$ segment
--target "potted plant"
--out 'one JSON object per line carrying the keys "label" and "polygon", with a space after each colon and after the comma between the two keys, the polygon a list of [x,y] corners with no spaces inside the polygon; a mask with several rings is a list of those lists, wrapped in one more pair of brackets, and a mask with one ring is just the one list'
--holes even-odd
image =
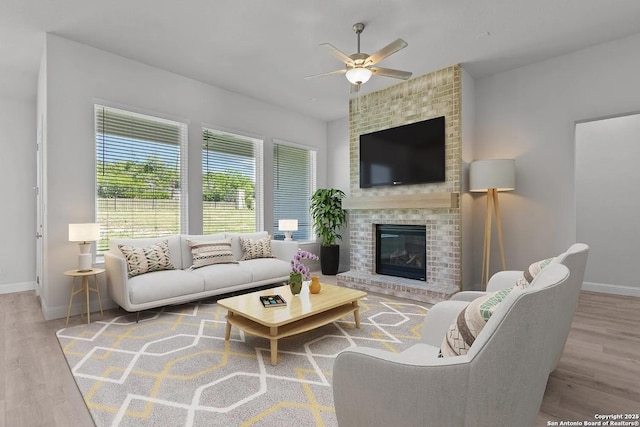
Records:
{"label": "potted plant", "polygon": [[338,189],[319,189],[312,195],[310,208],[314,232],[321,238],[321,243],[320,260],[322,273],[326,275],[334,275],[338,273],[340,248],[336,241],[343,238],[338,232],[341,227],[347,224],[347,213],[342,207],[342,200],[345,196],[344,192]]}

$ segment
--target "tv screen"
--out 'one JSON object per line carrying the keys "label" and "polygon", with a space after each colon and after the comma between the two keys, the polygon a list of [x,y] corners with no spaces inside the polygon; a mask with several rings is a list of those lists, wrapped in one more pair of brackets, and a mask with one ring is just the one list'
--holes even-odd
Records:
{"label": "tv screen", "polygon": [[366,134],[360,135],[360,188],[367,188],[377,186],[385,186],[441,182],[445,182],[445,117],[438,117],[432,119]]}

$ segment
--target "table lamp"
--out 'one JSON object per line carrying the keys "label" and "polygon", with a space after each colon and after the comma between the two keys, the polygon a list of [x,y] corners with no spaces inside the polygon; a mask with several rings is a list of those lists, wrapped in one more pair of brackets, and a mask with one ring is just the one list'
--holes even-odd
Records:
{"label": "table lamp", "polygon": [[69,241],[74,242],[79,242],[80,252],[78,256],[78,271],[83,272],[92,271],[92,255],[90,252],[91,243],[100,239],[100,224],[96,223],[78,223],[76,224],[69,224]]}
{"label": "table lamp", "polygon": [[497,193],[503,191],[511,191],[515,189],[515,160],[511,159],[493,159],[487,160],[474,161],[470,165],[469,180],[469,192],[487,192],[487,198],[484,234],[483,260],[482,267],[482,285],[487,286],[489,275],[492,217],[491,209],[492,205],[496,218],[496,223],[499,246],[503,270],[506,270],[499,204]]}
{"label": "table lamp", "polygon": [[292,237],[292,231],[298,231],[298,219],[284,219],[278,221],[278,227],[279,231],[285,231],[285,241],[289,241],[293,240]]}

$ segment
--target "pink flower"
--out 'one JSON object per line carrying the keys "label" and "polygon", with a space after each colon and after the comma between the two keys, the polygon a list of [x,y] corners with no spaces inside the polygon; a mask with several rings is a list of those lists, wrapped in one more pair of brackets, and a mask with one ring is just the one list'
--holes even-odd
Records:
{"label": "pink flower", "polygon": [[291,261],[291,269],[292,273],[302,273],[303,277],[303,280],[310,280],[310,271],[308,267],[301,261],[304,259],[313,260],[317,260],[318,256],[314,254],[307,251],[299,250]]}

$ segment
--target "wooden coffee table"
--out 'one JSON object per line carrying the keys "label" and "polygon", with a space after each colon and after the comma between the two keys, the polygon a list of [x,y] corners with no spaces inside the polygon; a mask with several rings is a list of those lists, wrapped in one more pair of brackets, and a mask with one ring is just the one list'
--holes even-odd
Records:
{"label": "wooden coffee table", "polygon": [[[319,294],[310,294],[307,287],[303,286],[302,293],[296,296],[292,295],[288,285],[218,300],[218,304],[228,310],[226,327],[225,340],[229,340],[232,325],[250,334],[270,339],[271,361],[272,366],[277,364],[277,343],[278,339],[308,331],[330,323],[346,315],[353,312],[356,328],[360,327],[358,300],[368,294],[362,291],[323,283]],[[280,294],[287,302],[286,306],[265,308],[260,301],[259,296]]]}

